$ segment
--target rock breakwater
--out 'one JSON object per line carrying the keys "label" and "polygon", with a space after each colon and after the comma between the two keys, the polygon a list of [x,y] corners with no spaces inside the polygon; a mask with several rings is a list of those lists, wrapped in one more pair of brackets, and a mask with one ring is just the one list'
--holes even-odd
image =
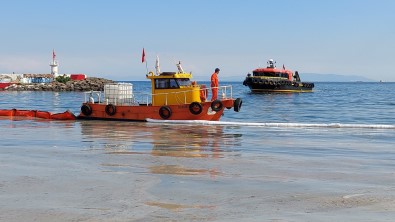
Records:
{"label": "rock breakwater", "polygon": [[97,91],[103,91],[105,83],[113,83],[115,81],[102,78],[93,77],[89,77],[83,80],[71,80],[65,83],[57,82],[55,81],[51,83],[41,83],[19,84],[13,84],[5,88],[5,90],[12,91],[92,91],[90,90]]}

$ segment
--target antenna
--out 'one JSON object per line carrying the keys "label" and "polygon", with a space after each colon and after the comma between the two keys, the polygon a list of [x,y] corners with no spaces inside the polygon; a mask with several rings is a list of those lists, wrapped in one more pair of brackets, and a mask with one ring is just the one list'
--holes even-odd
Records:
{"label": "antenna", "polygon": [[156,65],[155,66],[156,70],[156,74],[159,75],[160,75],[161,71],[160,73],[160,69],[159,58],[157,54],[156,59]]}
{"label": "antenna", "polygon": [[184,73],[184,71],[181,65],[181,61],[179,61],[177,65],[176,63],[178,70],[179,73]]}

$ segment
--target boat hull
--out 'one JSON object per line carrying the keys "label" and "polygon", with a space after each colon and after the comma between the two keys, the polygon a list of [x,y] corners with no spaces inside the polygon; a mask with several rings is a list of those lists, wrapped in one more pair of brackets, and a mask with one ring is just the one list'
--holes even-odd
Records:
{"label": "boat hull", "polygon": [[[225,108],[230,109],[236,105],[240,106],[241,105],[235,104],[234,99],[224,99],[219,101],[222,103],[221,107],[217,107],[215,112],[212,107],[212,101],[199,103],[195,107],[191,107],[191,104],[168,105],[156,106],[141,104],[137,106],[123,105],[119,105],[114,108],[109,109],[109,104],[87,103],[82,103],[81,112],[77,118],[82,119],[116,120],[133,121],[147,121],[147,119],[165,120],[197,120],[218,121],[222,115]],[[86,112],[86,105],[88,108],[92,112]]]}
{"label": "boat hull", "polygon": [[14,83],[7,83],[9,82],[5,83],[0,82],[0,90],[3,90],[7,87],[13,84]]}
{"label": "boat hull", "polygon": [[314,83],[304,82],[300,82],[285,80],[270,80],[266,79],[250,78],[247,77],[243,84],[249,87],[252,92],[282,92],[286,93],[295,92],[312,92],[312,91],[314,87]]}

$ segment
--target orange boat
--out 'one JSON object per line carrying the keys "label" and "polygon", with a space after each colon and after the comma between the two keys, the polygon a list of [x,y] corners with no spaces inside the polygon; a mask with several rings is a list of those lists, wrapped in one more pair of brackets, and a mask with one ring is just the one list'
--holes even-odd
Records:
{"label": "orange boat", "polygon": [[254,70],[252,75],[248,73],[242,85],[248,86],[253,93],[268,92],[283,92],[287,93],[296,92],[312,92],[314,87],[314,83],[308,82],[301,82],[300,77],[297,70],[294,73],[283,66],[283,69],[277,69],[275,64],[277,63],[271,58],[267,63],[267,68],[258,68]]}
{"label": "orange boat", "polygon": [[191,81],[192,74],[184,72],[178,63],[178,72],[164,72],[155,74],[150,71],[145,77],[151,81],[151,94],[139,95],[133,93],[133,85],[130,83],[124,83],[106,84],[104,87],[104,92],[98,91],[85,92],[85,100],[81,107],[81,112],[77,118],[82,119],[126,120],[131,121],[145,121],[148,119],[173,120],[199,120],[218,121],[223,114],[225,108],[229,109],[233,108],[238,113],[243,102],[240,98],[234,99],[232,96],[232,86],[222,86],[218,87],[218,94],[223,98],[212,101],[208,100],[208,93],[210,89],[205,87],[205,85],[198,85],[195,81]]}
{"label": "orange boat", "polygon": [[74,120],[77,118],[76,117],[73,113],[68,110],[62,113],[56,113],[54,114],[50,112],[45,111],[33,110],[25,110],[11,109],[9,110],[0,110],[0,116],[21,117],[39,118],[43,119],[56,120]]}

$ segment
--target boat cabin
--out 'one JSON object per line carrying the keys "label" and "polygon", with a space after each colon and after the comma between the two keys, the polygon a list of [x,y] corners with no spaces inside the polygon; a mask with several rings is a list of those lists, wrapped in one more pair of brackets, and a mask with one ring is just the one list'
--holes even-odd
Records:
{"label": "boat cabin", "polygon": [[163,72],[156,76],[152,71],[147,75],[147,79],[151,79],[152,93],[152,106],[170,105],[185,104],[189,104],[193,102],[202,102],[201,99],[200,86],[191,81],[192,75],[191,73],[179,72]]}
{"label": "boat cabin", "polygon": [[276,62],[271,59],[267,62],[267,67],[265,68],[260,68],[253,70],[253,76],[260,77],[272,78],[287,79],[291,81],[292,81],[293,76],[293,72],[291,70],[281,69],[277,69],[276,66]]}

